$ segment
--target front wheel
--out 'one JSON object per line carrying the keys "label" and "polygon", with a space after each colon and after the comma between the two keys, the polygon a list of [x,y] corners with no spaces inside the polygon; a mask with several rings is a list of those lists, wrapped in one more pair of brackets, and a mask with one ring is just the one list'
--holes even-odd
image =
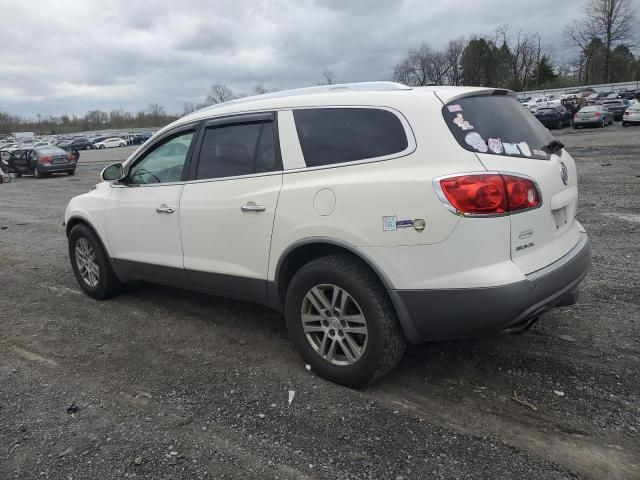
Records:
{"label": "front wheel", "polygon": [[304,360],[321,377],[349,387],[359,387],[372,383],[387,374],[402,359],[406,346],[406,341],[398,323],[394,309],[387,292],[373,272],[361,261],[348,255],[331,255],[314,260],[302,267],[294,276],[286,292],[285,311],[288,329],[293,341]]}
{"label": "front wheel", "polygon": [[72,228],[68,240],[71,265],[77,281],[86,294],[95,299],[101,300],[109,298],[119,291],[122,285],[115,274],[109,262],[109,258],[101,243],[93,231],[85,225],[79,224]]}

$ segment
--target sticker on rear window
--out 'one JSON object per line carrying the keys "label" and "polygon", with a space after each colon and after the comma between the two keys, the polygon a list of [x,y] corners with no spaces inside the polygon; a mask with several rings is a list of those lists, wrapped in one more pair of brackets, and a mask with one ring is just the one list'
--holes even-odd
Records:
{"label": "sticker on rear window", "polygon": [[495,139],[493,138],[489,138],[487,144],[488,142],[488,147],[493,153],[497,154],[501,154],[504,150],[501,139],[499,138]]}
{"label": "sticker on rear window", "polygon": [[520,155],[520,151],[517,145],[513,143],[509,143],[505,142],[503,144],[504,152],[509,155]]}
{"label": "sticker on rear window", "polygon": [[462,112],[462,108],[460,105],[456,104],[452,105],[448,105],[447,107],[449,112],[455,113],[456,112]]}
{"label": "sticker on rear window", "polygon": [[533,156],[530,148],[527,142],[520,142],[517,144],[519,148],[523,155],[529,157]]}
{"label": "sticker on rear window", "polygon": [[485,154],[488,150],[488,147],[481,135],[476,132],[470,132],[465,137],[465,142],[473,148]]}
{"label": "sticker on rear window", "polygon": [[467,121],[466,121],[461,113],[458,113],[453,121],[454,125],[455,124],[463,130],[472,130],[473,126]]}

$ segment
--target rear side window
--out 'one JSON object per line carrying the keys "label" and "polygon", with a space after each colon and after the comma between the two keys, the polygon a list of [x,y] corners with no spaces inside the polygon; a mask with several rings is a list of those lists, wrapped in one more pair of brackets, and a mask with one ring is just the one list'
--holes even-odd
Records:
{"label": "rear side window", "polygon": [[534,115],[520,104],[514,97],[506,95],[481,95],[458,99],[444,106],[442,111],[446,123],[459,144],[464,148],[473,152],[525,158],[533,158],[548,159],[549,155],[541,149],[554,139],[546,128],[538,121]]}
{"label": "rear side window", "polygon": [[219,178],[268,172],[278,170],[279,166],[276,153],[274,122],[260,123],[236,124],[210,127],[206,129],[201,149],[196,175],[196,179],[204,179]]}
{"label": "rear side window", "polygon": [[298,109],[293,112],[296,128],[306,165],[312,167],[383,157],[407,150],[408,142],[404,126],[396,115],[386,110],[371,108],[315,108],[313,109]]}

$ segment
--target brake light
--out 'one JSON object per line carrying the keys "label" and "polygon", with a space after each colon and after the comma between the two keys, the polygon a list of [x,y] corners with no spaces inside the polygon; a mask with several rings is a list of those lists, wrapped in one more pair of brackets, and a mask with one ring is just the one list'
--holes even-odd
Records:
{"label": "brake light", "polygon": [[501,215],[520,210],[536,207],[540,205],[540,193],[535,183],[530,179],[513,175],[492,173],[490,174],[477,174],[463,175],[446,178],[439,181],[439,189],[445,197],[440,199],[453,207],[457,213],[472,215]]}
{"label": "brake light", "polygon": [[75,156],[71,155],[73,154],[68,154],[66,157],[67,160],[70,161],[75,161]]}
{"label": "brake light", "polygon": [[629,111],[625,111],[624,114],[625,115],[630,115],[630,112]]}
{"label": "brake light", "polygon": [[594,114],[595,117],[600,117],[601,113],[598,111],[597,110]]}
{"label": "brake light", "polygon": [[52,159],[52,157],[48,156],[42,156],[44,157],[40,157],[39,162],[42,164],[50,164]]}

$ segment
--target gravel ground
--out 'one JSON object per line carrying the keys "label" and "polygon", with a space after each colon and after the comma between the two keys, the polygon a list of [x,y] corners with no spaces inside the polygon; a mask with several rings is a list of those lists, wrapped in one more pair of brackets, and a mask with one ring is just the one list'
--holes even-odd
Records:
{"label": "gravel ground", "polygon": [[[640,478],[640,262],[637,250],[640,230],[640,129],[615,126],[604,129],[557,132],[578,162],[580,178],[580,219],[590,233],[594,267],[584,282],[578,305],[552,311],[524,335],[412,346],[398,368],[379,384],[357,392],[326,382],[307,371],[287,337],[283,319],[269,310],[244,303],[142,283],[129,287],[125,293],[107,302],[95,302],[80,292],[69,266],[62,217],[67,200],[92,186],[103,163],[124,158],[132,148],[83,152],[77,175],[37,180],[25,177],[0,188],[0,479],[51,478],[186,478],[450,479],[455,478],[564,479],[568,478],[619,479]],[[292,404],[288,402],[289,391],[296,391]]]}

